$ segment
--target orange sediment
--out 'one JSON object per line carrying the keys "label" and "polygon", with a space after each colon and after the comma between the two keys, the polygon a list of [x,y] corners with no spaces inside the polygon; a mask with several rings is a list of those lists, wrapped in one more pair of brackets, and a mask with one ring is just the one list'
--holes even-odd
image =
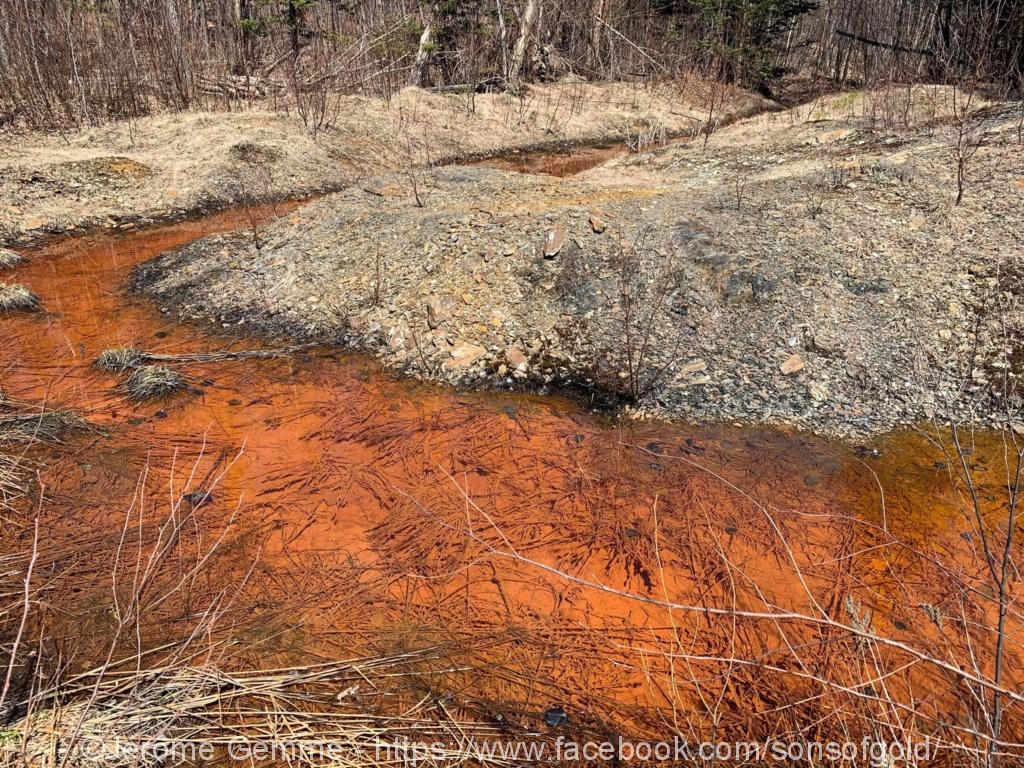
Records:
{"label": "orange sediment", "polygon": [[[855,706],[876,707],[860,688],[881,675],[893,702],[917,701],[936,720],[957,706],[960,682],[893,645],[864,639],[870,633],[961,664],[964,640],[950,631],[958,605],[980,624],[991,618],[991,602],[965,603],[984,574],[973,543],[964,539],[963,494],[955,492],[948,459],[915,432],[891,437],[876,458],[812,437],[763,430],[608,422],[565,400],[522,395],[463,393],[391,378],[374,361],[325,349],[299,351],[289,357],[175,364],[191,390],[162,402],[134,403],[118,388],[123,378],[91,366],[104,349],[121,346],[174,355],[259,346],[177,323],[172,315],[124,291],[132,266],[201,235],[241,224],[238,213],[143,232],[62,240],[34,253],[12,276],[38,294],[46,313],[4,318],[0,387],[17,400],[79,410],[98,430],[47,449],[40,476],[46,556],[50,574],[48,632],[57,644],[75,643],[82,668],[101,657],[110,633],[111,564],[127,519],[149,525],[172,509],[195,518],[186,559],[224,539],[187,591],[162,604],[141,633],[148,647],[182,636],[213,594],[232,590],[233,602],[214,633],[230,645],[232,657],[272,665],[443,645],[459,667],[420,679],[422,691],[448,695],[461,711],[528,729],[540,728],[539,713],[556,704],[593,732],[762,737],[794,727],[780,711],[818,717],[828,733],[866,722]],[[998,514],[1006,496],[1000,438],[982,435],[969,462],[990,514]],[[1005,687],[1019,686],[1019,621],[1015,618]],[[991,636],[983,632],[979,674],[991,675]],[[1020,728],[1020,705],[1012,704],[1007,727]],[[944,628],[925,605],[948,617]],[[10,535],[6,551],[26,541]]]}

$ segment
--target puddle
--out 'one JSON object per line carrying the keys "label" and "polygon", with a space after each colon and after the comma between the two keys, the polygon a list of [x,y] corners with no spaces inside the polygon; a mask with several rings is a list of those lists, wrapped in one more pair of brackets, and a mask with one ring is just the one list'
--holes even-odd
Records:
{"label": "puddle", "polygon": [[[220,662],[277,665],[443,646],[451,662],[407,692],[410,697],[445,694],[464,716],[533,730],[550,707],[564,707],[573,723],[600,733],[664,734],[673,710],[698,711],[705,696],[728,696],[732,713],[721,720],[719,733],[747,737],[770,727],[775,709],[818,689],[798,676],[766,683],[765,673],[740,669],[721,677],[730,642],[769,657],[789,643],[818,644],[823,628],[716,619],[710,607],[812,611],[806,589],[843,623],[848,597],[870,614],[875,631],[898,638],[933,637],[934,629],[917,604],[946,601],[941,554],[970,571],[944,458],[914,434],[892,437],[875,458],[814,438],[765,430],[607,422],[560,398],[463,393],[391,378],[373,361],[324,349],[279,358],[177,364],[194,391],[163,402],[134,404],[118,389],[124,377],[98,372],[91,364],[105,348],[128,345],[163,354],[259,348],[258,342],[223,339],[180,323],[124,290],[132,266],[198,236],[250,223],[231,212],[144,232],[63,240],[32,254],[30,264],[4,276],[37,292],[47,312],[1,318],[0,389],[20,400],[80,410],[97,429],[31,455],[47,498],[42,507],[49,655],[85,669],[103,658],[116,622],[110,595],[138,582],[137,568],[112,585],[110,575],[138,558],[126,540],[142,552],[161,545],[160,521],[179,521],[167,583],[179,584],[172,600],[157,601],[147,583],[149,612],[133,631],[128,654],[188,636],[214,600],[223,610],[207,633]],[[999,448],[986,437],[973,458],[994,508],[998,506]],[[939,682],[937,703],[959,695],[953,683]],[[25,527],[6,537],[5,550],[25,545]],[[691,604],[694,610],[667,609],[657,601]],[[811,649],[814,664],[840,664]]]}
{"label": "puddle", "polygon": [[[503,156],[476,161],[467,165],[494,168],[506,171],[529,174],[541,174],[562,178],[576,175],[614,159],[636,153],[635,149],[625,142],[620,142],[609,146],[601,147],[578,146],[546,152],[530,151],[513,152]],[[689,141],[691,137],[681,137],[656,144],[641,151],[647,152],[666,147],[680,145]]]}

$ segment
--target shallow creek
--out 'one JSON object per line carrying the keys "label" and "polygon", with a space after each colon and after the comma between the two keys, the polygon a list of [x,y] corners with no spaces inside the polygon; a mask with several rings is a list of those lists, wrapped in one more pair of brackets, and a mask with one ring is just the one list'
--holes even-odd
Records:
{"label": "shallow creek", "polygon": [[[96,234],[56,241],[29,254],[30,263],[3,276],[37,292],[46,311],[0,318],[0,389],[21,402],[80,411],[93,428],[26,455],[46,493],[39,507],[47,535],[40,567],[48,574],[49,634],[63,653],[82,669],[102,657],[115,623],[110,608],[111,578],[128,551],[154,546],[161,519],[189,519],[169,573],[189,572],[188,586],[154,608],[133,640],[136,652],[186,636],[216,594],[232,595],[210,636],[223,663],[278,664],[441,645],[464,663],[456,677],[439,675],[424,687],[448,693],[461,709],[528,726],[554,704],[595,728],[663,729],[666,706],[706,694],[675,687],[678,671],[652,648],[722,648],[713,616],[668,611],[650,599],[708,606],[807,608],[792,561],[800,561],[806,585],[839,620],[849,593],[870,610],[877,630],[904,640],[928,632],[928,621],[912,603],[938,584],[904,542],[941,554],[962,544],[945,459],[913,432],[877,441],[878,455],[798,434],[735,427],[613,422],[557,397],[462,392],[393,379],[374,361],[328,349],[306,350],[276,358],[169,364],[188,377],[191,391],[157,403],[133,403],[120,388],[125,377],[97,371],[91,364],[104,349],[125,345],[168,355],[272,345],[184,325],[125,290],[133,266],[204,234],[249,224],[241,214],[227,213],[128,234]],[[736,728],[798,693],[749,683],[749,713],[734,713]],[[982,441],[972,460],[995,494],[999,468]],[[739,641],[771,654],[779,644],[754,626],[739,627]],[[25,544],[28,526],[11,526],[5,547]]]}

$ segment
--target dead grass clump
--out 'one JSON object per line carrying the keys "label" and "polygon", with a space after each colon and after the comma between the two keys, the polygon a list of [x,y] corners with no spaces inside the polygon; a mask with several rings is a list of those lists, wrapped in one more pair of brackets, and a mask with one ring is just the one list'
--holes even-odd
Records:
{"label": "dead grass clump", "polygon": [[185,379],[177,372],[167,367],[158,365],[145,365],[135,369],[123,385],[128,394],[134,399],[140,401],[163,398],[184,390],[186,386]]}
{"label": "dead grass clump", "polygon": [[7,269],[22,265],[26,260],[19,254],[11,250],[0,248],[0,269]]}
{"label": "dead grass clump", "polygon": [[95,367],[105,371],[117,373],[122,373],[138,367],[145,361],[146,357],[144,353],[131,347],[115,347],[102,352],[94,363]]}
{"label": "dead grass clump", "polygon": [[26,491],[25,475],[20,468],[20,464],[17,457],[0,453],[0,509],[9,508],[15,500],[25,495]]}
{"label": "dead grass clump", "polygon": [[8,284],[0,283],[0,313],[20,311],[35,311],[41,307],[38,297],[24,286],[19,284]]}
{"label": "dead grass clump", "polygon": [[71,411],[40,411],[36,412],[0,415],[0,445],[6,444],[30,443],[39,441],[50,442],[59,442],[67,433],[84,429],[88,425],[81,417]]}
{"label": "dead grass clump", "polygon": [[[126,672],[110,671],[98,682],[81,679],[79,691],[91,700],[56,703],[56,692],[43,692],[33,712],[10,726],[10,739],[0,739],[0,766],[21,758],[28,765],[104,765],[110,768],[147,768],[164,764],[161,745],[203,742],[217,748],[248,741],[283,742],[322,754],[328,744],[351,755],[367,755],[367,760],[345,761],[352,765],[381,766],[372,756],[393,740],[401,751],[403,740],[427,740],[431,743],[451,745],[432,751],[431,765],[465,764],[467,755],[460,743],[467,739],[496,739],[503,734],[498,727],[453,718],[443,705],[424,705],[410,712],[397,709],[393,715],[368,707],[358,694],[361,687],[390,688],[413,675],[417,663],[429,661],[425,653],[411,653],[282,669],[225,671],[210,667],[163,668]],[[478,765],[505,765],[480,754]],[[148,749],[124,750],[124,745],[151,745]]]}

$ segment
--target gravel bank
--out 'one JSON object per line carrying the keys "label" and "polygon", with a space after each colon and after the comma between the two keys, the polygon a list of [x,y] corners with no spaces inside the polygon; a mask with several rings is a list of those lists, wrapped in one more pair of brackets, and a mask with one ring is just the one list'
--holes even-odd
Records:
{"label": "gravel bank", "polygon": [[[178,113],[101,126],[70,135],[0,133],[0,245],[31,241],[45,235],[98,227],[127,228],[251,201],[303,197],[343,187],[372,173],[491,156],[524,147],[658,137],[692,132],[706,116],[707,85],[699,82],[666,86],[566,82],[530,87],[520,98],[503,94],[445,95],[408,87],[389,101],[356,96],[339,97],[332,125],[312,135],[298,118],[257,110],[229,113]],[[740,91],[729,91],[719,113],[722,121],[764,110],[770,103]]]}
{"label": "gravel bank", "polygon": [[823,104],[739,123],[715,133],[706,149],[699,143],[628,157],[567,180],[480,168],[443,168],[414,175],[384,175],[311,204],[260,232],[258,250],[250,233],[211,237],[161,257],[140,270],[136,284],[169,311],[239,332],[317,339],[370,351],[390,367],[423,378],[476,387],[577,388],[619,402],[632,416],[794,425],[831,436],[860,438],[943,413],[984,425],[996,417],[991,395],[1021,374],[1019,289],[1024,193],[1015,113],[993,105],[973,135],[986,137],[970,160],[968,188],[962,205],[955,206],[955,132],[934,106],[898,128],[867,112],[867,97],[841,97]]}

